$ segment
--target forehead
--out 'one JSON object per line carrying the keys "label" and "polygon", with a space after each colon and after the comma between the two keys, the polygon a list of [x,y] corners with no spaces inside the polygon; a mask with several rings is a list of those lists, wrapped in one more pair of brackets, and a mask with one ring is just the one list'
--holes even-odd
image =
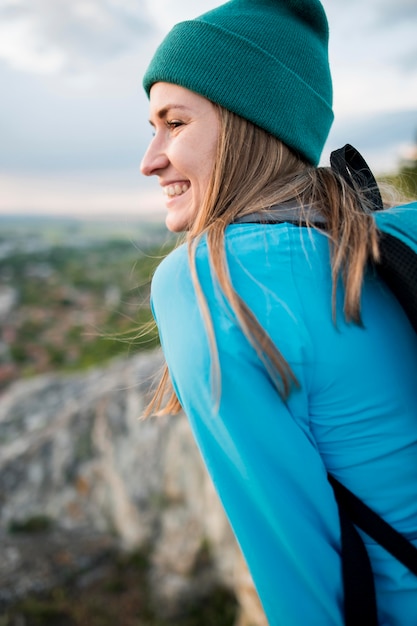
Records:
{"label": "forehead", "polygon": [[159,115],[160,111],[175,108],[181,108],[196,112],[203,111],[210,109],[214,110],[214,105],[207,99],[202,96],[183,87],[170,83],[158,82],[153,85],[150,91],[150,106],[151,114]]}

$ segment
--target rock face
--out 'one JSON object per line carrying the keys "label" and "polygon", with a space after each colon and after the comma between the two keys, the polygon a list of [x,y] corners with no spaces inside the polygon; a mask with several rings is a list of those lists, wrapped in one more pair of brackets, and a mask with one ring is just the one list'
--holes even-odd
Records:
{"label": "rock face", "polygon": [[[204,468],[184,415],[173,417],[139,420],[150,386],[150,380],[162,362],[159,352],[138,355],[86,373],[68,376],[48,375],[18,382],[9,388],[0,399],[0,538],[4,556],[0,562],[0,602],[6,603],[29,591],[47,588],[56,573],[48,575],[52,549],[53,555],[65,553],[65,543],[76,546],[74,560],[81,559],[86,567],[105,552],[121,545],[127,550],[146,546],[150,551],[150,577],[155,603],[168,615],[175,615],[184,600],[206,593],[216,584],[224,584],[234,590],[240,606],[239,626],[263,626],[267,624],[248,573],[220,504]],[[45,539],[35,540],[37,545],[30,547],[30,540],[20,537],[14,539],[10,531],[37,520],[52,528]]]}

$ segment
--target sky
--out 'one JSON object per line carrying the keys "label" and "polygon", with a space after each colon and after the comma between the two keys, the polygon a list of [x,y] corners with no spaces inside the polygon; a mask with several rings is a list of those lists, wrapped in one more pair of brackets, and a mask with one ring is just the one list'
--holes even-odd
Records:
{"label": "sky", "polygon": [[[24,0],[0,0],[0,214],[29,215],[71,215],[85,217],[162,216],[163,198],[156,181],[140,175],[139,164],[152,134],[148,121],[148,103],[141,85],[142,76],[159,42],[176,22],[192,18],[222,3],[213,0]],[[323,0],[330,26],[330,62],[333,76],[335,121],[323,152],[322,164],[328,164],[330,151],[348,142],[359,148],[376,174],[395,171],[402,159],[407,157],[417,141],[417,0]]]}

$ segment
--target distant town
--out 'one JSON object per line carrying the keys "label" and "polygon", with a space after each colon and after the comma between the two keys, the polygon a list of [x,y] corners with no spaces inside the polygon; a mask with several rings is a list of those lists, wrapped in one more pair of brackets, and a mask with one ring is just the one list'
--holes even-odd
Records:
{"label": "distant town", "polygon": [[121,354],[154,347],[158,342],[156,330],[144,331],[151,321],[149,306],[149,293],[150,279],[156,266],[174,244],[174,238],[169,236],[163,226],[138,222],[120,224],[108,221],[84,221],[72,219],[0,217],[0,391],[17,378],[58,370],[68,371],[89,367]]}

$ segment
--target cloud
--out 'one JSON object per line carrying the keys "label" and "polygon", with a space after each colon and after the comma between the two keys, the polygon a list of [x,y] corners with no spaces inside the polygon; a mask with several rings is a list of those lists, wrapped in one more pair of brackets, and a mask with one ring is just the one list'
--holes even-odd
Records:
{"label": "cloud", "polygon": [[221,4],[221,0],[183,0],[180,2],[174,2],[171,0],[148,0],[147,4],[149,13],[155,22],[159,27],[161,31],[166,32],[172,28],[178,22],[194,18],[212,9]]}
{"label": "cloud", "polygon": [[358,116],[336,118],[323,154],[326,160],[329,152],[347,143],[352,143],[362,153],[372,169],[377,173],[392,172],[415,144],[417,137],[417,106],[413,109],[372,112]]}
{"label": "cloud", "polygon": [[403,55],[403,70],[408,73],[415,72],[417,65],[417,45],[416,48]]}
{"label": "cloud", "polygon": [[330,30],[330,56],[334,85],[334,102],[336,117],[350,115],[355,112],[359,117],[372,111],[379,112],[412,109],[417,106],[417,63],[413,62],[417,57],[416,20],[410,20],[410,15],[415,13],[413,7],[416,0],[399,0],[395,4],[390,0],[354,0],[348,3],[343,0],[322,0],[328,15]]}
{"label": "cloud", "polygon": [[[400,22],[417,20],[417,3],[413,0],[369,0],[365,3],[361,0],[355,0],[348,2],[344,0],[321,0],[328,15],[337,14],[343,8],[353,16],[357,27],[361,25],[358,21],[358,5],[360,5],[360,14],[363,21],[367,24],[368,14],[372,22],[376,22],[380,25],[387,23],[391,24]],[[154,21],[165,31],[169,29],[177,22],[193,18],[220,5],[222,0],[183,0],[179,3],[171,0],[148,0],[148,10]]]}
{"label": "cloud", "polygon": [[115,58],[142,45],[147,41],[155,29],[149,17],[144,0],[4,0],[0,7],[0,57],[14,68],[36,73],[51,74],[58,72],[84,72],[90,68]]}
{"label": "cloud", "polygon": [[140,74],[135,61],[131,60],[127,74],[120,85],[109,71],[103,72],[109,81],[108,85],[97,84],[76,88],[61,81],[39,79],[38,74],[28,74],[0,68],[0,84],[7,85],[2,94],[0,122],[0,171],[54,171],[138,167],[146,142],[150,136],[150,128],[146,121],[148,116],[147,101],[140,84]]}
{"label": "cloud", "polygon": [[399,15],[404,15],[411,11],[415,16],[415,0],[396,0],[394,4],[391,0],[367,0],[366,6],[363,2],[363,0],[352,0],[348,3],[344,0],[321,0],[327,10],[327,4],[334,4],[338,9],[343,6],[350,7],[355,12],[358,5],[362,8],[371,7],[373,11],[377,11],[379,15],[383,16],[388,13]]}
{"label": "cloud", "polygon": [[377,24],[378,23],[382,26],[391,27],[397,23],[402,22],[413,22],[416,26],[417,18],[417,3],[413,0],[397,0],[393,3],[392,0],[372,0],[378,10]]}
{"label": "cloud", "polygon": [[374,27],[376,32],[380,35],[381,41],[385,42],[385,47],[383,57],[386,63],[395,66],[401,71],[405,73],[412,73],[416,71],[417,48],[417,40],[416,36],[417,26],[417,3],[413,0],[400,0],[393,3],[392,0],[379,0],[378,11],[375,12],[374,21]]}

